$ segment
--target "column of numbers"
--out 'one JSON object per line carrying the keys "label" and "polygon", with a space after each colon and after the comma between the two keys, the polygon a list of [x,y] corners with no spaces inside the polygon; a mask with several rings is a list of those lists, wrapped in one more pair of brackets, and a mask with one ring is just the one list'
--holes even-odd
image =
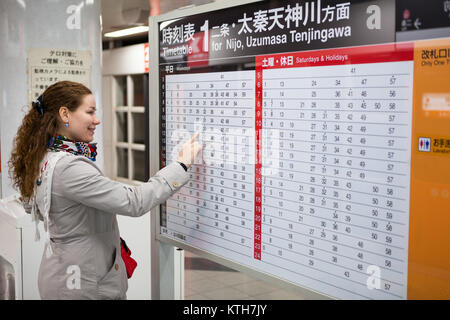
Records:
{"label": "column of numbers", "polygon": [[[402,281],[405,277],[407,238],[407,226],[410,140],[410,104],[411,78],[409,62],[397,63],[364,65],[264,70],[263,80],[263,124],[266,134],[264,141],[268,156],[263,168],[271,167],[263,178],[263,252],[268,260],[285,258],[302,267],[325,272],[362,288],[366,287],[367,269],[371,264],[381,268],[382,290],[386,294],[400,297],[404,291]],[[377,72],[377,70],[393,70],[390,74]]]}
{"label": "column of numbers", "polygon": [[167,129],[167,154],[177,154],[180,143],[186,139],[186,134],[201,131],[200,139],[204,146],[202,163],[194,164],[190,170],[190,182],[168,201],[168,224],[173,229],[198,241],[207,241],[219,247],[251,256],[252,238],[252,215],[253,195],[252,184],[253,168],[250,157],[253,146],[251,137],[253,124],[254,89],[252,87],[254,74],[250,72],[241,73],[215,73],[166,76],[166,118],[168,122]]}

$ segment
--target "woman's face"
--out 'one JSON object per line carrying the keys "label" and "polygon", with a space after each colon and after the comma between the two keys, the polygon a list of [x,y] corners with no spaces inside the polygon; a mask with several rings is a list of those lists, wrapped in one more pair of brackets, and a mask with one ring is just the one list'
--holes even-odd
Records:
{"label": "woman's face", "polygon": [[73,112],[70,112],[69,123],[68,128],[64,127],[63,128],[66,133],[65,135],[74,140],[88,143],[94,140],[94,133],[96,126],[100,124],[100,120],[96,117],[96,105],[94,97],[92,94],[90,94],[83,97],[81,105]]}

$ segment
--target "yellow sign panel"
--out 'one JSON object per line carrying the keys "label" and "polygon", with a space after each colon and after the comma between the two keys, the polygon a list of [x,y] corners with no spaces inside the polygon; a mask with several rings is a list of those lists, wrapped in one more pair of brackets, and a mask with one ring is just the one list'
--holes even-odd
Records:
{"label": "yellow sign panel", "polygon": [[411,176],[411,190],[408,283],[408,299],[450,299],[450,159],[446,155],[450,155],[450,39],[419,41],[415,43],[414,64],[414,83],[412,141]]}

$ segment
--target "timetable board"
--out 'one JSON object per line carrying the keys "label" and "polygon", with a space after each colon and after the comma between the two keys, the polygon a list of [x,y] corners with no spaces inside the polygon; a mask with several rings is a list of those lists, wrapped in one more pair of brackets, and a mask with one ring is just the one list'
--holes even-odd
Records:
{"label": "timetable board", "polygon": [[[413,140],[413,119],[414,73],[417,66],[417,49],[414,43],[384,43],[380,39],[381,44],[310,50],[288,51],[275,47],[272,52],[247,56],[211,58],[213,53],[198,52],[190,62],[188,53],[183,64],[160,58],[161,150],[161,166],[176,160],[181,145],[195,132],[200,132],[199,140],[204,146],[202,157],[189,169],[190,181],[161,207],[160,224],[161,236],[204,251],[329,297],[347,299],[408,299],[411,173],[413,147],[420,152],[430,147],[432,140]],[[164,42],[160,41],[160,56],[165,55]],[[316,8],[326,4],[315,1]]]}

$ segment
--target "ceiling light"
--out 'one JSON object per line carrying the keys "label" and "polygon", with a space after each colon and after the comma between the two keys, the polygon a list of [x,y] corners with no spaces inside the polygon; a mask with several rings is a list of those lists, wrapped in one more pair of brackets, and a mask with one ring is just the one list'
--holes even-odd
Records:
{"label": "ceiling light", "polygon": [[104,36],[107,37],[121,37],[133,34],[148,32],[149,28],[148,26],[137,26],[139,27],[135,27],[119,30],[113,32],[105,33]]}

